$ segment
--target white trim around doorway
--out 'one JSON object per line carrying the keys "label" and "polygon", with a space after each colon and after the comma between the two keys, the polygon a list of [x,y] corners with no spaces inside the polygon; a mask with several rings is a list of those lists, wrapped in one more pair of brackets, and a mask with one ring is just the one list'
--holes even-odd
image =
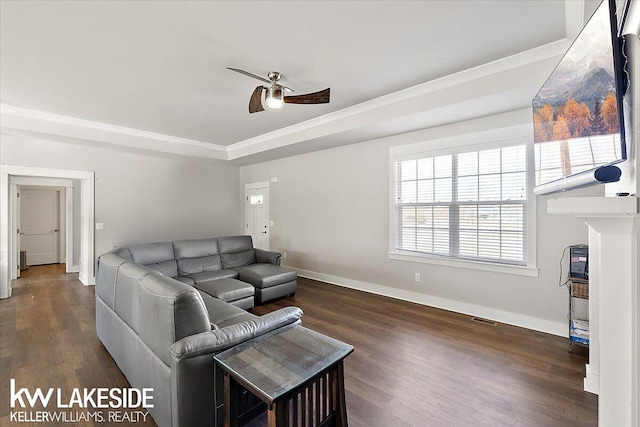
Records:
{"label": "white trim around doorway", "polygon": [[[64,233],[64,239],[60,239],[61,254],[60,261],[65,263],[66,273],[71,273],[80,272],[80,264],[74,264],[74,214],[74,199],[73,180],[69,179],[29,177],[19,176],[11,176],[9,182],[12,187],[11,200],[16,202],[13,188],[14,184],[22,188],[27,187],[50,188],[60,190],[60,211],[61,225],[60,223],[61,235]],[[9,267],[13,270],[12,279],[17,277],[18,257],[17,250],[11,252],[14,256]],[[20,214],[16,211],[18,207],[14,205],[12,208],[15,218]],[[13,240],[14,249],[17,245],[17,238]],[[15,219],[11,231],[13,234],[15,227]]]}
{"label": "white trim around doorway", "polygon": [[[13,239],[10,238],[13,222],[13,204],[16,202],[11,200],[10,193],[10,182],[13,177],[66,179],[77,179],[81,181],[81,241],[79,279],[86,286],[95,284],[94,248],[94,217],[95,175],[93,171],[80,171],[11,165],[0,165],[0,299],[11,297],[11,278],[12,272],[10,266],[12,261],[9,255],[13,253]],[[67,217],[67,225],[70,218]],[[70,227],[67,226],[67,234]]]}

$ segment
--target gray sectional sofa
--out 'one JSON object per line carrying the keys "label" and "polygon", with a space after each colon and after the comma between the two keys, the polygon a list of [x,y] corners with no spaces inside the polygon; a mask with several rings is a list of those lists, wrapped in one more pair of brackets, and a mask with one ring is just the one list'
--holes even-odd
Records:
{"label": "gray sectional sofa", "polygon": [[254,291],[258,302],[294,293],[296,289],[296,273],[279,265],[279,253],[253,250],[249,236],[230,237],[138,245],[119,248],[100,257],[96,277],[96,328],[98,336],[132,386],[138,388],[152,388],[154,407],[148,410],[159,426],[223,426],[223,372],[213,362],[213,355],[247,340],[284,326],[301,321],[302,311],[296,307],[287,307],[262,316],[254,315],[244,310],[253,306]]}
{"label": "gray sectional sofa", "polygon": [[133,245],[135,246],[118,248],[115,252],[124,258],[146,266],[162,274],[190,285],[217,298],[227,301],[246,309],[253,307],[253,301],[257,304],[277,298],[294,294],[297,287],[297,273],[293,270],[280,266],[281,256],[277,253],[253,248],[251,236],[232,236],[228,237]]}

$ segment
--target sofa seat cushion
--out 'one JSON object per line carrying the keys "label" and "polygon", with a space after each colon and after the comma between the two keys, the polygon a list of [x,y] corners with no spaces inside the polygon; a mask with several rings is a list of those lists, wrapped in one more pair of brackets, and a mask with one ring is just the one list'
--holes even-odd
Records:
{"label": "sofa seat cushion", "polygon": [[247,268],[242,269],[239,273],[239,279],[252,285],[257,288],[266,288],[297,280],[297,271],[284,267],[271,264],[255,264]]}
{"label": "sofa seat cushion", "polygon": [[217,271],[204,271],[199,273],[195,273],[187,276],[185,276],[190,278],[196,283],[200,283],[210,281],[223,279],[228,278],[234,278],[238,277],[238,272],[231,270],[219,270]]}
{"label": "sofa seat cushion", "polygon": [[199,291],[204,303],[209,316],[209,319],[213,329],[220,328],[249,320],[254,320],[258,319],[258,316],[252,314],[234,305],[215,298],[204,292]]}
{"label": "sofa seat cushion", "polygon": [[232,270],[239,272],[244,269],[249,268],[255,265],[256,264],[252,264],[248,265],[235,267],[230,267],[227,269]]}
{"label": "sofa seat cushion", "polygon": [[192,286],[195,284],[194,280],[189,277],[185,276],[174,276],[173,279],[177,280],[183,283],[185,283]]}
{"label": "sofa seat cushion", "polygon": [[229,303],[232,304],[236,306],[245,310],[251,310],[255,305],[255,298],[252,294],[252,296],[246,298],[233,301]]}
{"label": "sofa seat cushion", "polygon": [[255,289],[252,285],[230,278],[225,278],[221,279],[196,283],[193,287],[223,301],[229,302],[253,296],[255,293]]}

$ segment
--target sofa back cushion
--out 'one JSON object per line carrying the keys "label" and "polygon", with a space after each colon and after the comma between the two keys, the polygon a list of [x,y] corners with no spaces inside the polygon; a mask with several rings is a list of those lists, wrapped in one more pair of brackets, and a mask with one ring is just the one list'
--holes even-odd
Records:
{"label": "sofa back cushion", "polygon": [[111,252],[112,253],[126,260],[131,261],[133,260],[131,253],[128,246],[120,246],[122,247],[118,247]]}
{"label": "sofa back cushion", "polygon": [[145,265],[158,263],[175,259],[173,246],[173,242],[164,242],[160,243],[153,243],[133,245],[128,248],[134,262]]}
{"label": "sofa back cushion", "polygon": [[145,266],[165,276],[169,277],[173,277],[178,275],[177,264],[175,260],[170,260],[162,262],[151,264],[145,264]]}
{"label": "sofa back cushion", "polygon": [[139,332],[138,313],[138,291],[137,289],[142,278],[148,275],[156,275],[153,271],[142,265],[130,262],[125,262],[117,271],[117,276],[115,290],[115,297],[114,310],[122,320],[128,324],[134,331]]}
{"label": "sofa back cushion", "polygon": [[229,268],[238,267],[255,263],[256,259],[251,236],[231,236],[217,238],[218,242],[218,246],[223,268]]}
{"label": "sofa back cushion", "polygon": [[160,273],[165,276],[172,277],[178,274],[173,245],[172,241],[160,243],[140,244],[129,247],[129,251],[134,262],[144,265],[151,269]]}
{"label": "sofa back cushion", "polygon": [[96,274],[96,283],[95,292],[98,297],[102,299],[105,304],[111,309],[115,309],[115,292],[117,275],[119,268],[128,261],[114,252],[104,254],[99,258],[98,267]]}
{"label": "sofa back cushion", "polygon": [[218,255],[218,241],[214,238],[210,238],[206,239],[202,239],[182,240],[173,242],[176,259],[204,257],[214,255]]}
{"label": "sofa back cushion", "polygon": [[179,275],[188,275],[198,273],[205,271],[214,271],[221,270],[222,266],[218,250],[218,244],[215,238],[209,239],[185,240],[174,242],[175,255],[177,262],[177,267]]}
{"label": "sofa back cushion", "polygon": [[187,336],[209,331],[212,329],[206,308],[198,291],[189,285],[163,276],[152,273],[143,277],[137,289],[139,332],[140,338],[149,349],[168,365],[170,364],[170,346],[175,342]]}

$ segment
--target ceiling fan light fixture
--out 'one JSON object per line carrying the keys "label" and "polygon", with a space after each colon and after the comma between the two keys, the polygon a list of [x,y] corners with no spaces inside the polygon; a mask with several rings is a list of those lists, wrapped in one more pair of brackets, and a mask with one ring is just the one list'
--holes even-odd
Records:
{"label": "ceiling fan light fixture", "polygon": [[255,88],[249,100],[249,113],[257,113],[265,110],[265,103],[267,108],[275,110],[282,109],[285,103],[292,104],[324,104],[330,102],[330,87],[321,91],[298,95],[285,95],[285,92],[291,93],[296,91],[290,88],[277,83],[282,77],[281,73],[273,71],[268,73],[267,79],[240,69],[227,67],[230,70],[250,77],[268,84],[268,86],[263,84]]}
{"label": "ceiling fan light fixture", "polygon": [[267,89],[266,100],[266,104],[268,108],[273,109],[281,109],[284,105],[284,92],[282,88],[278,86],[273,86]]}

